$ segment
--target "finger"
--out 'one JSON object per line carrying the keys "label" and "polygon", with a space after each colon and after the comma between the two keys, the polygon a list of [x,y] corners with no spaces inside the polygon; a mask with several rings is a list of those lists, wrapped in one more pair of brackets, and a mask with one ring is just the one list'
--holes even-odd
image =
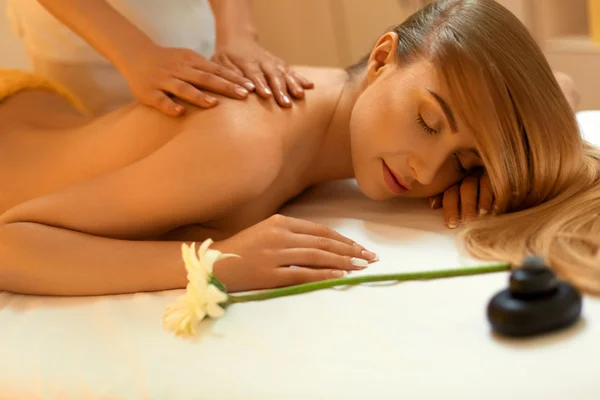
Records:
{"label": "finger", "polygon": [[278,268],[275,275],[279,286],[288,286],[326,280],[333,279],[338,279],[347,275],[347,272],[343,270],[333,269],[315,269],[299,267],[300,268]]}
{"label": "finger", "polygon": [[429,204],[432,209],[438,209],[442,207],[442,200],[443,194],[439,194],[435,196],[429,198]]}
{"label": "finger", "polygon": [[479,216],[483,216],[488,214],[492,209],[492,205],[494,198],[493,191],[491,186],[491,182],[488,175],[484,173],[481,177],[479,183],[479,197],[478,212]]}
{"label": "finger", "polygon": [[[179,74],[180,81],[185,84],[179,84],[181,94],[175,94],[180,97],[187,95],[193,100],[198,94],[196,88],[206,89],[212,92],[221,94],[234,99],[243,99],[247,97],[249,93],[245,88],[213,73],[191,68],[187,68]],[[223,68],[219,73],[227,69]],[[235,75],[230,71],[227,73]]]}
{"label": "finger", "polygon": [[309,221],[293,218],[286,218],[285,223],[289,230],[295,233],[324,237],[328,238],[351,245],[359,245],[355,242],[332,229],[326,226]]}
{"label": "finger", "polygon": [[185,108],[174,101],[161,90],[155,90],[151,95],[146,98],[139,99],[141,102],[145,104],[153,107],[157,109],[167,115],[174,117],[184,114]]}
{"label": "finger", "polygon": [[216,61],[210,61],[203,58],[195,58],[193,62],[190,64],[191,70],[200,71],[214,75],[234,84],[242,87],[249,91],[254,90],[254,85],[251,80],[243,76],[242,72],[226,57],[217,56]]}
{"label": "finger", "polygon": [[314,88],[314,83],[301,75],[300,75],[294,71],[289,71],[288,74],[292,75],[300,84],[304,89],[310,89]]}
{"label": "finger", "polygon": [[459,223],[459,188],[458,184],[456,184],[447,189],[444,193],[442,202],[444,211],[444,217],[446,225],[451,229],[458,227]]}
{"label": "finger", "polygon": [[293,248],[308,248],[317,249],[340,255],[362,259],[371,262],[377,260],[377,255],[355,244],[350,244],[337,240],[326,237],[302,234],[294,234],[293,243]]}
{"label": "finger", "polygon": [[216,98],[204,93],[189,83],[177,79],[173,79],[164,84],[162,88],[166,91],[179,98],[197,106],[203,108],[210,108],[216,105],[219,102]]}
{"label": "finger", "polygon": [[364,269],[369,265],[366,260],[355,257],[340,255],[323,250],[311,248],[286,248],[278,251],[275,260],[279,265],[286,266],[301,266],[313,268],[322,268],[348,270],[360,270]]}
{"label": "finger", "polygon": [[249,91],[252,91],[256,88],[252,81],[244,76],[242,71],[232,62],[228,58],[224,58],[222,65],[211,63],[211,67],[206,70],[226,80],[236,84],[243,87]]}
{"label": "finger", "polygon": [[264,68],[264,74],[277,103],[282,107],[291,107],[292,103],[287,90],[287,84],[285,79],[282,73],[278,69],[270,66]]}
{"label": "finger", "polygon": [[306,96],[304,90],[299,82],[292,74],[286,73],[285,72],[284,77],[285,81],[287,85],[288,92],[293,96],[298,99],[302,99]]}
{"label": "finger", "polygon": [[460,186],[460,207],[462,220],[467,221],[474,219],[478,215],[477,212],[478,192],[479,176],[470,174],[470,175],[465,176]]}
{"label": "finger", "polygon": [[[236,66],[229,58],[225,57],[223,57],[220,63],[238,75],[244,78],[254,89],[254,85],[251,80],[248,79],[244,77],[243,71]],[[248,88],[245,84],[244,87]]]}
{"label": "finger", "polygon": [[238,66],[243,72],[245,77],[251,80],[254,84],[256,88],[256,93],[260,96],[264,98],[270,98],[273,94],[262,71],[259,66],[255,63],[246,63]]}

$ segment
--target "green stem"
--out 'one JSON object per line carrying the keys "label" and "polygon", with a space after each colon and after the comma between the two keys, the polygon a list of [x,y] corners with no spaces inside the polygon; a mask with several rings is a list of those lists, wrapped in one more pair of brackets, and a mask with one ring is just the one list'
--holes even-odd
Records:
{"label": "green stem", "polygon": [[505,263],[474,267],[428,271],[392,274],[372,275],[360,276],[328,280],[292,286],[259,292],[246,295],[229,295],[227,303],[229,304],[263,300],[310,292],[323,289],[339,286],[355,285],[368,282],[397,281],[424,280],[492,273],[506,271],[510,270],[510,264]]}

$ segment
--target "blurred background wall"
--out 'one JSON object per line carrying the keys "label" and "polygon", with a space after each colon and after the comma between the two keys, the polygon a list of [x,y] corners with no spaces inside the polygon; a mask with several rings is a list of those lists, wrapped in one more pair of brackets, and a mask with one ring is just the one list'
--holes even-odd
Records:
{"label": "blurred background wall", "polygon": [[[368,52],[378,37],[388,27],[400,22],[429,0],[254,0],[254,18],[264,46],[291,64],[334,66],[347,66]],[[523,21],[543,48],[552,67],[572,76],[582,96],[580,109],[600,109],[600,44],[591,40],[590,4],[599,0],[498,0]],[[0,67],[27,67],[27,59],[19,41],[13,36],[6,18],[6,0],[0,0]]]}

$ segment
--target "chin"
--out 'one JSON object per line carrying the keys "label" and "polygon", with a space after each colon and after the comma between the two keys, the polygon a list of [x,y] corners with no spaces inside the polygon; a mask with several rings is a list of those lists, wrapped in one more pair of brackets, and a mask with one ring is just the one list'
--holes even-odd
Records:
{"label": "chin", "polygon": [[359,188],[362,193],[369,199],[378,201],[387,200],[394,197],[385,187],[382,187],[372,175],[356,173],[356,180]]}

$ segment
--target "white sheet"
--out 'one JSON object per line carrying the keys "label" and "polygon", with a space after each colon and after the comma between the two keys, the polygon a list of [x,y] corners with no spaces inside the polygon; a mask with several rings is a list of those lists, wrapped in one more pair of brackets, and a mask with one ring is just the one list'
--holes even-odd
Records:
{"label": "white sheet", "polygon": [[[161,328],[162,310],[181,292],[175,291],[149,294],[88,298],[43,298],[0,293],[0,399],[343,399],[596,399],[600,398],[600,374],[597,364],[600,359],[600,300],[584,298],[583,320],[572,329],[530,340],[506,340],[491,334],[484,312],[490,296],[507,285],[507,273],[489,275],[422,282],[355,287],[232,306],[222,320],[204,322],[200,339],[188,342],[170,335]],[[475,263],[457,253],[452,231],[443,228],[441,211],[431,211],[423,201],[372,202],[362,197],[351,181],[322,185],[285,209],[286,214],[326,223],[379,253],[381,261],[364,273],[382,273],[457,266]],[[591,131],[600,127],[600,112],[578,115],[589,140]]]}

